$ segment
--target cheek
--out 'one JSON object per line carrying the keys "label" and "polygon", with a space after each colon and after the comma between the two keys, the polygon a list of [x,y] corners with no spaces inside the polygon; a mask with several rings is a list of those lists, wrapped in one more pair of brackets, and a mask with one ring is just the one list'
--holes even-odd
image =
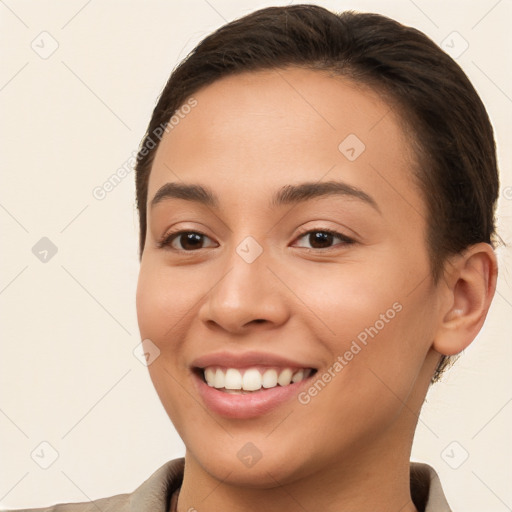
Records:
{"label": "cheek", "polygon": [[411,276],[418,280],[418,272],[405,262],[401,264],[381,258],[380,265],[360,265],[356,262],[342,265],[328,265],[313,272],[301,272],[301,279],[296,279],[295,294],[300,297],[314,315],[309,325],[330,355],[330,366],[342,357],[341,366],[337,366],[338,383],[368,394],[375,393],[374,385],[385,389],[384,384],[378,382],[380,377],[393,389],[402,396],[406,396],[422,365],[432,341],[435,309],[432,305],[433,296],[428,288],[428,280],[414,291],[416,284]]}
{"label": "cheek", "polygon": [[[365,329],[370,328],[376,324],[379,331],[396,317],[397,302],[403,300],[402,285],[392,277],[394,270],[381,265],[377,268],[364,262],[347,262],[313,266],[307,269],[302,269],[297,273],[288,273],[287,282],[293,283],[293,289],[296,295],[307,307],[317,321],[319,328],[326,334],[332,349],[337,351],[344,349],[346,342],[359,337],[364,338]],[[319,336],[324,333],[316,332]]]}
{"label": "cheek", "polygon": [[199,280],[194,277],[198,273],[188,272],[177,272],[165,267],[159,262],[153,261],[149,258],[142,262],[139,275],[136,299],[137,315],[141,337],[151,339],[158,345],[170,343],[176,335],[182,331],[188,320],[189,314],[205,292],[201,289]]}

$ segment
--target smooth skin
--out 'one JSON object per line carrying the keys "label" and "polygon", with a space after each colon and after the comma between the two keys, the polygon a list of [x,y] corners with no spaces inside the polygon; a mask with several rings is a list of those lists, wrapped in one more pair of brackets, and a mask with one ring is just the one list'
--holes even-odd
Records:
{"label": "smooth skin", "polygon": [[[427,204],[413,178],[415,158],[399,115],[372,90],[327,73],[290,67],[285,70],[258,71],[221,79],[194,94],[197,106],[164,136],[156,154],[149,181],[148,226],[137,292],[138,318],[142,339],[151,339],[162,353],[149,367],[150,376],[165,409],[186,446],[184,479],[178,502],[179,512],[194,508],[201,512],[252,511],[415,511],[409,492],[409,459],[417,418],[440,354],[456,354],[468,346],[482,327],[495,290],[497,267],[494,251],[488,244],[480,243],[447,260],[445,275],[437,284],[433,283],[426,243]],[[245,420],[225,418],[206,409],[194,385],[191,362],[199,356],[223,350],[236,353],[260,351],[308,362],[322,376],[361,333],[397,302],[403,308],[306,406],[294,399],[262,416]],[[347,183],[373,199],[375,205],[352,195],[328,194],[291,204],[271,205],[272,196],[283,186],[331,181]],[[217,207],[186,199],[168,198],[151,207],[152,197],[168,182],[203,185],[219,198]],[[253,263],[247,263],[235,250],[248,235],[254,238],[264,251]],[[366,149],[352,162],[337,148],[349,134],[356,134]],[[236,454],[249,441],[263,454],[253,467],[245,467]],[[200,233],[192,246],[179,234],[161,248],[157,242],[173,231]],[[338,232],[340,236],[317,235],[326,229]]]}

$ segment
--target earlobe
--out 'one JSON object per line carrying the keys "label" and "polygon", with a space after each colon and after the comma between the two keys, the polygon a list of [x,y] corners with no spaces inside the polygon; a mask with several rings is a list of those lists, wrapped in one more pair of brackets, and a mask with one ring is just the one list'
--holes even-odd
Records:
{"label": "earlobe", "polygon": [[469,247],[464,253],[458,255],[448,261],[445,273],[445,306],[440,312],[440,322],[434,339],[433,348],[438,352],[444,355],[453,355],[457,354],[469,346],[480,330],[486,318],[496,288],[497,270],[497,261],[494,251],[488,243],[479,243]]}

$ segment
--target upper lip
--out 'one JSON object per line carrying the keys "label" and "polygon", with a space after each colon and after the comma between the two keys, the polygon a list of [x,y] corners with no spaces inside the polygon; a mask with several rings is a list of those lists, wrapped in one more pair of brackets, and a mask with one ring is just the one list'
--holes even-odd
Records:
{"label": "upper lip", "polygon": [[260,365],[267,366],[289,368],[313,368],[310,364],[297,361],[275,354],[253,351],[249,351],[241,353],[235,353],[223,351],[210,354],[203,355],[192,361],[191,366],[197,368],[206,368],[212,366],[217,366],[229,368],[243,368]]}

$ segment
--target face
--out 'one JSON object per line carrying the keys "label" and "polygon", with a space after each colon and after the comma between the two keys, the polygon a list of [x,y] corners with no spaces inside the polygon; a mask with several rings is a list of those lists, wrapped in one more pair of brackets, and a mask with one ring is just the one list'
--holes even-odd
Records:
{"label": "face", "polygon": [[412,179],[414,160],[399,117],[374,92],[323,72],[292,69],[238,75],[218,81],[194,94],[195,105],[164,135],[156,154],[149,181],[147,235],[141,264],[137,295],[138,319],[141,333],[158,355],[148,368],[163,405],[187,448],[187,459],[213,477],[251,486],[272,485],[270,476],[283,483],[320,471],[389,452],[391,447],[410,446],[419,389],[425,391],[429,376],[425,370],[434,334],[438,292],[432,282],[425,239],[427,211],[420,191]]}

